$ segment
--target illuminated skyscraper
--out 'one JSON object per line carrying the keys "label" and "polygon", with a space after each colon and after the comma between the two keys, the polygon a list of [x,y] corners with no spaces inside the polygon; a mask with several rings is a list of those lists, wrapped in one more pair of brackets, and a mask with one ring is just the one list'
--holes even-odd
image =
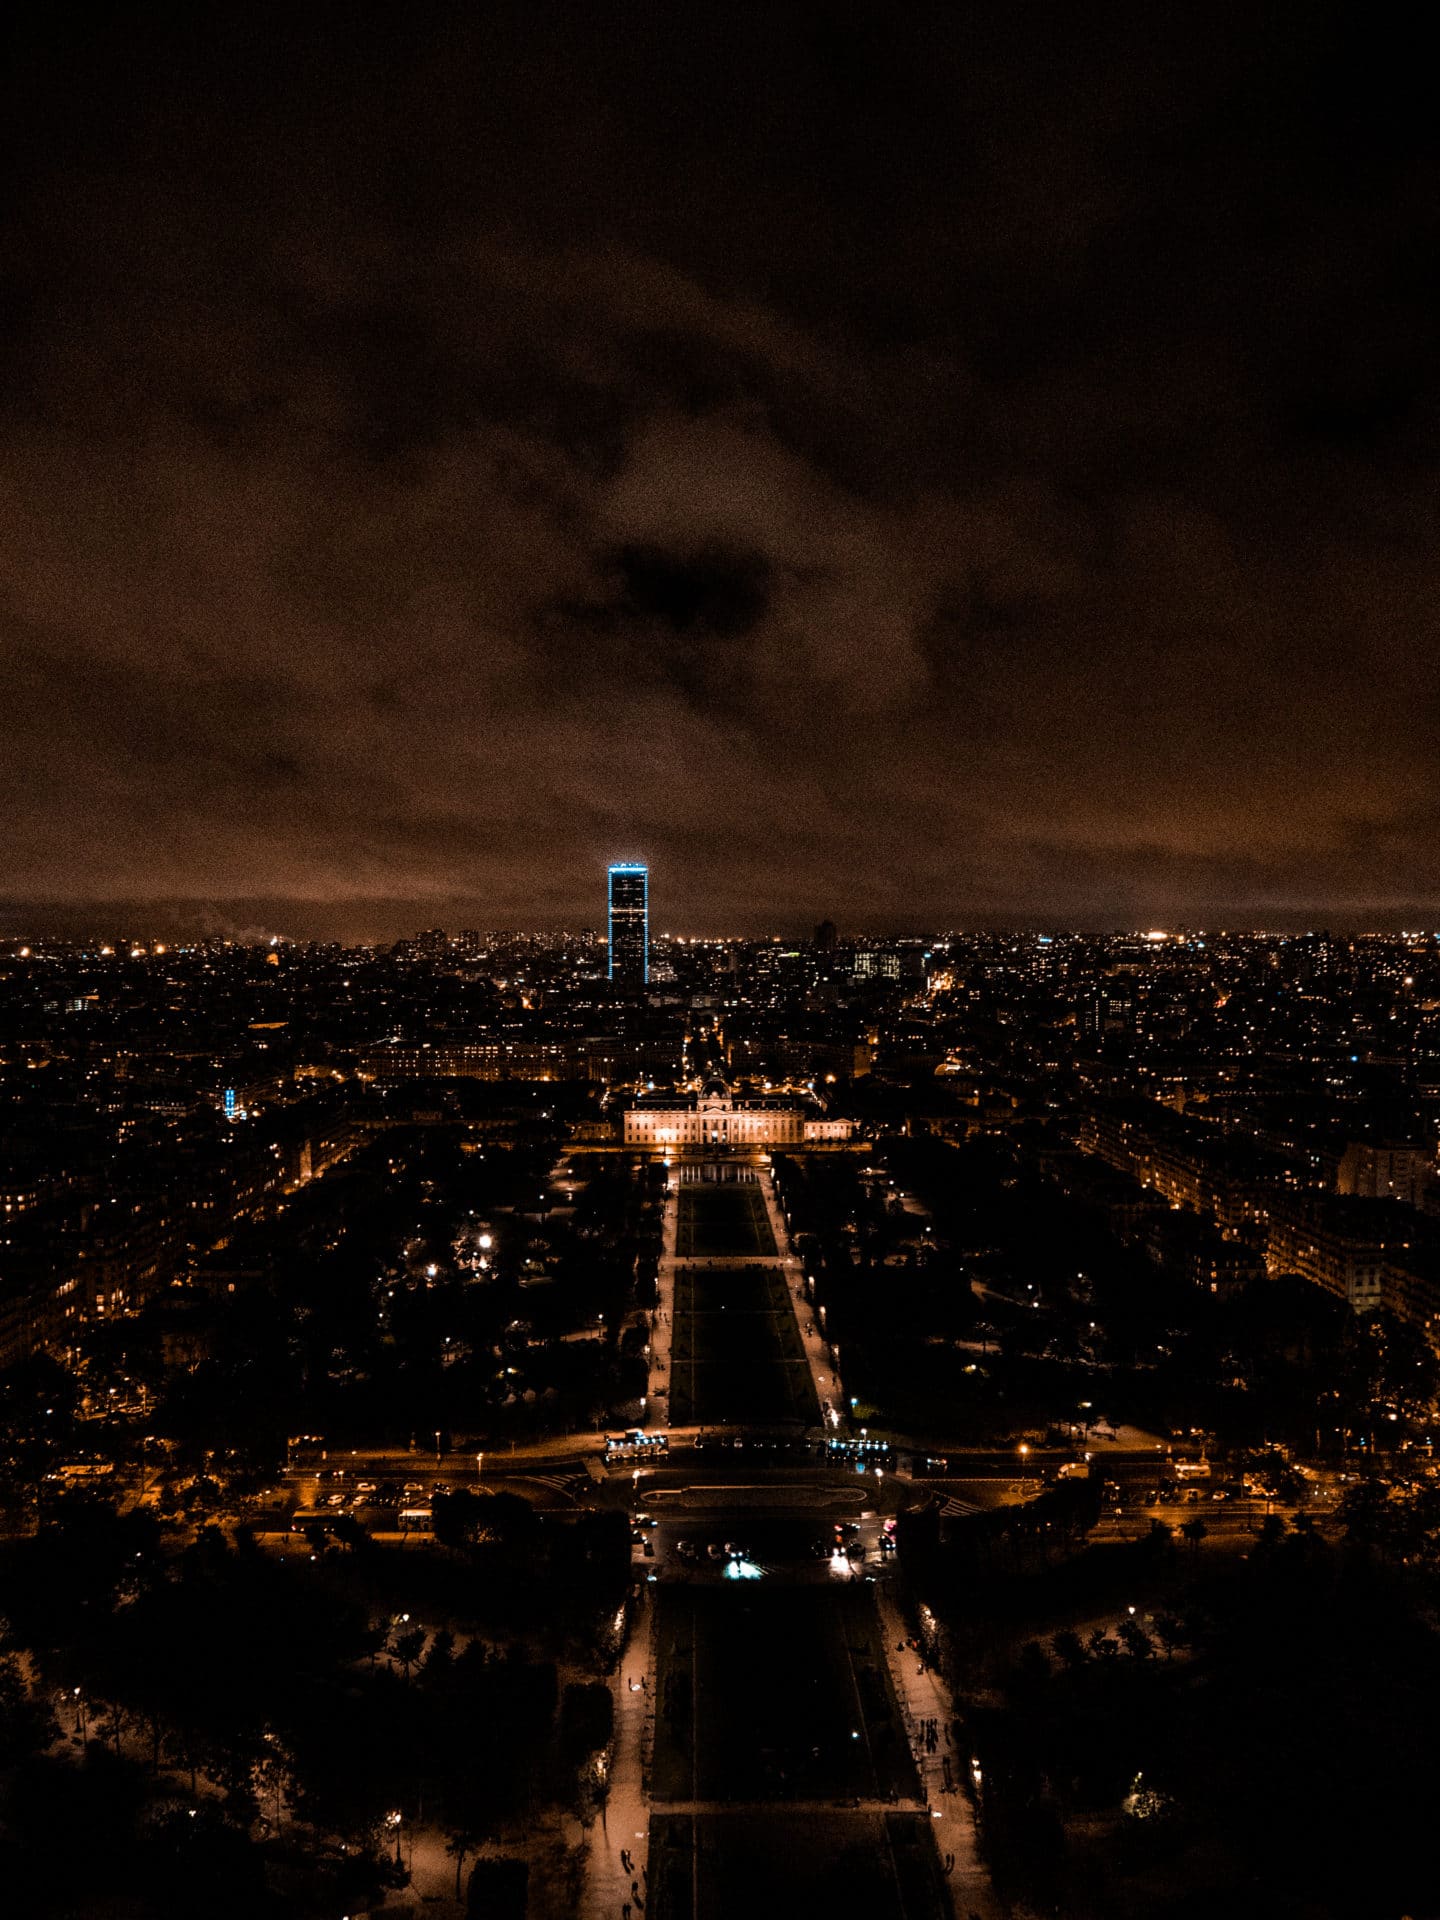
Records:
{"label": "illuminated skyscraper", "polygon": [[648,869],[643,863],[617,863],[609,866],[609,941],[608,968],[610,981],[619,988],[633,989],[643,988],[648,980]]}

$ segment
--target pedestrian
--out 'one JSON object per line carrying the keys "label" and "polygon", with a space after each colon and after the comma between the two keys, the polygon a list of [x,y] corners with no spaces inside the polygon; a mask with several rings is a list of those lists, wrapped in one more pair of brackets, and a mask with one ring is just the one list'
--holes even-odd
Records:
{"label": "pedestrian", "polygon": [[639,1887],[638,1880],[632,1879],[631,1892],[633,1898],[638,1900],[640,1891]]}
{"label": "pedestrian", "polygon": [[622,1911],[622,1920],[631,1920],[631,1905],[627,1902],[622,1904],[621,1913]]}

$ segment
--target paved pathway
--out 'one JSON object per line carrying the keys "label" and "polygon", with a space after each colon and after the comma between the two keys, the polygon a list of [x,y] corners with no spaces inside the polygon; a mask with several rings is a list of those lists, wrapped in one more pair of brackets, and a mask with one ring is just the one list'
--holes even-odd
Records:
{"label": "paved pathway", "polygon": [[[615,1730],[610,1767],[609,1792],[603,1818],[597,1819],[586,1837],[586,1857],[579,1917],[583,1920],[620,1920],[622,1905],[630,1901],[632,1879],[645,1886],[641,1871],[647,1861],[650,1812],[645,1799],[644,1780],[653,1732],[654,1679],[652,1638],[653,1588],[647,1588],[636,1614],[612,1687],[615,1704]],[[633,1865],[627,1870],[620,1856],[627,1853]]]}
{"label": "paved pathway", "polygon": [[678,1224],[679,1170],[674,1165],[667,1170],[667,1187],[662,1219],[662,1246],[657,1271],[658,1304],[650,1319],[650,1351],[646,1401],[647,1416],[656,1427],[664,1429],[669,1427],[669,1390],[675,1294],[676,1245]]}
{"label": "paved pathway", "polygon": [[[805,1291],[802,1263],[795,1253],[775,1190],[770,1169],[760,1169],[760,1184],[804,1348],[818,1405],[827,1428],[844,1421],[846,1409],[839,1373],[829,1348],[820,1331],[817,1310]],[[835,1410],[837,1421],[824,1418],[823,1411],[828,1401]]]}
{"label": "paved pathway", "polygon": [[[953,1854],[955,1865],[946,1882],[958,1920],[1001,1920],[1004,1910],[995,1895],[979,1853],[974,1810],[961,1781],[970,1764],[970,1756],[954,1748],[947,1740],[954,1709],[938,1676],[909,1645],[904,1621],[887,1580],[877,1581],[875,1591],[891,1674],[931,1810],[937,1846],[942,1858]],[[927,1753],[923,1737],[924,1721],[936,1720],[940,1746],[934,1754]],[[949,1759],[954,1790],[945,1792],[945,1759]]]}

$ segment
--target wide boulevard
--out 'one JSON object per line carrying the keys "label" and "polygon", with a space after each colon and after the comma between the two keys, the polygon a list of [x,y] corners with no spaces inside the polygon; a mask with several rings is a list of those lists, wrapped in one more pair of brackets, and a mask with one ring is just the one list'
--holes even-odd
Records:
{"label": "wide boulevard", "polygon": [[[621,1917],[628,1882],[606,1869],[610,1843],[645,1861],[652,1920],[712,1920],[741,1911],[810,1911],[817,1899],[882,1920],[941,1920],[951,1914],[955,1871],[965,1883],[960,1913],[988,1909],[963,1795],[944,1791],[947,1770],[926,1753],[920,1722],[946,1716],[933,1679],[908,1647],[887,1591],[887,1513],[918,1494],[846,1447],[833,1361],[815,1324],[765,1164],[759,1163],[682,1164],[671,1170],[658,1307],[653,1328],[650,1403],[674,1417],[676,1451],[662,1464],[610,1468],[609,1478],[628,1478],[647,1604],[622,1664],[619,1700],[639,1745],[638,1799],[610,1809],[608,1827],[628,1836],[593,1849],[590,1910]],[[623,1726],[616,1774],[626,1773]]]}

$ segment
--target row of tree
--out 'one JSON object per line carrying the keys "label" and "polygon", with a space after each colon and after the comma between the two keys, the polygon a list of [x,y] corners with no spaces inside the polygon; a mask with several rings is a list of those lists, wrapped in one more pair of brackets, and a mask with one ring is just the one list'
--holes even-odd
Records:
{"label": "row of tree", "polygon": [[[24,1656],[0,1663],[0,1875],[27,1893],[17,1912],[62,1912],[70,1895],[44,1851],[55,1821],[32,1818],[35,1800],[88,1808],[112,1843],[86,1859],[88,1899],[169,1883],[157,1862],[184,1854],[186,1899],[223,1913],[246,1888],[254,1911],[327,1912],[344,1887],[356,1905],[396,1869],[401,1834],[422,1821],[449,1834],[458,1874],[480,1845],[552,1804],[592,1813],[603,1771],[595,1761],[610,1740],[609,1689],[600,1681],[560,1688],[554,1661],[496,1647],[391,1605],[373,1606],[378,1570],[341,1555],[274,1557],[208,1528],[184,1551],[168,1551],[156,1519],[75,1495],[32,1540],[12,1543],[0,1568],[10,1611],[5,1635]],[[538,1568],[551,1544],[502,1499],[493,1536],[463,1549],[494,1567],[508,1556]],[[592,1590],[614,1601],[614,1567]],[[155,1895],[155,1912],[171,1912],[169,1893]],[[611,1528],[595,1554],[608,1562]]]}

